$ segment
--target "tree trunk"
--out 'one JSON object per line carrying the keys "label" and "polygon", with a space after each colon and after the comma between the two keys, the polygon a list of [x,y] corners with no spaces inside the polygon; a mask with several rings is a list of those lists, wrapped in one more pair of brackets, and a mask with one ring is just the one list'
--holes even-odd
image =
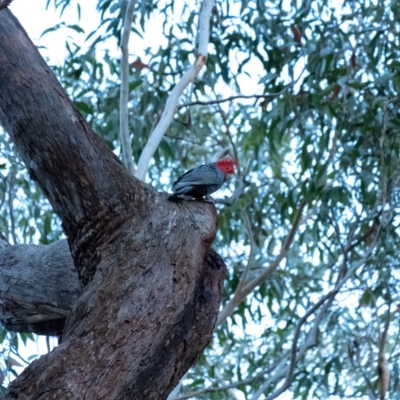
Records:
{"label": "tree trunk", "polygon": [[[196,201],[168,202],[166,194],[158,193],[150,186],[132,177],[102,141],[91,129],[73,106],[55,77],[10,11],[4,9],[0,14],[0,119],[23,159],[31,176],[39,185],[62,220],[77,273],[76,278],[85,286],[67,316],[61,345],[29,366],[10,387],[6,399],[164,399],[201,353],[210,340],[220,304],[221,290],[226,268],[222,260],[210,247],[217,230],[215,205]],[[66,289],[67,280],[53,280],[61,292]],[[47,279],[48,271],[43,267],[42,285]],[[77,282],[74,292],[78,296],[81,283]],[[40,269],[40,258],[33,264]],[[57,268],[69,268],[61,262]],[[45,302],[52,299],[43,293]]]}

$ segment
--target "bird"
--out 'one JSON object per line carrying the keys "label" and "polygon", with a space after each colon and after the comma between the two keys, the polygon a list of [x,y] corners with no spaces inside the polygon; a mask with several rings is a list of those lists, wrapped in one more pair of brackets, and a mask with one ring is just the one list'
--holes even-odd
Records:
{"label": "bird", "polygon": [[181,195],[190,196],[198,200],[203,199],[205,195],[207,200],[209,195],[217,191],[228,178],[228,175],[235,173],[235,166],[238,167],[238,163],[235,159],[225,158],[209,164],[202,165],[188,171],[175,181],[172,187],[173,194],[169,196],[169,199],[175,199]]}

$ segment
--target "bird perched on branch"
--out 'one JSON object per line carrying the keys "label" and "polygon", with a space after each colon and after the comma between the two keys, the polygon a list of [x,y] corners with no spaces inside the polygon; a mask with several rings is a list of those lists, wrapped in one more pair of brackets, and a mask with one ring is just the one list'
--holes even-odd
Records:
{"label": "bird perched on branch", "polygon": [[210,164],[202,165],[188,171],[175,182],[172,187],[173,194],[168,199],[173,199],[180,195],[184,195],[193,197],[197,199],[201,199],[205,196],[205,197],[218,190],[227,179],[229,175],[235,173],[235,166],[238,167],[238,161],[231,159],[223,159]]}

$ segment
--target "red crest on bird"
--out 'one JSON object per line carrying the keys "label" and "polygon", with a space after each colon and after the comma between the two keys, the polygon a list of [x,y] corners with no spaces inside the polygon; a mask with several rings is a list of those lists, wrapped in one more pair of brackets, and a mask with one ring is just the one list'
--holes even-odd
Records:
{"label": "red crest on bird", "polygon": [[235,167],[239,167],[237,160],[230,158],[224,158],[226,159],[221,159],[216,162],[216,167],[220,170],[226,174],[234,174],[235,172]]}

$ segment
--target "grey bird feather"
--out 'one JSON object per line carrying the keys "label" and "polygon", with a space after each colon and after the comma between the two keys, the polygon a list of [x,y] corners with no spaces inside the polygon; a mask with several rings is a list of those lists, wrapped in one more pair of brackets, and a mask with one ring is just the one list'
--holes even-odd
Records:
{"label": "grey bird feather", "polygon": [[[180,195],[190,196],[195,198],[200,199],[218,190],[227,179],[229,173],[234,173],[234,162],[225,160],[205,165],[202,165],[188,171],[184,174],[173,184],[172,188],[173,194],[169,198],[175,198]],[[220,165],[217,167],[217,163]]]}

